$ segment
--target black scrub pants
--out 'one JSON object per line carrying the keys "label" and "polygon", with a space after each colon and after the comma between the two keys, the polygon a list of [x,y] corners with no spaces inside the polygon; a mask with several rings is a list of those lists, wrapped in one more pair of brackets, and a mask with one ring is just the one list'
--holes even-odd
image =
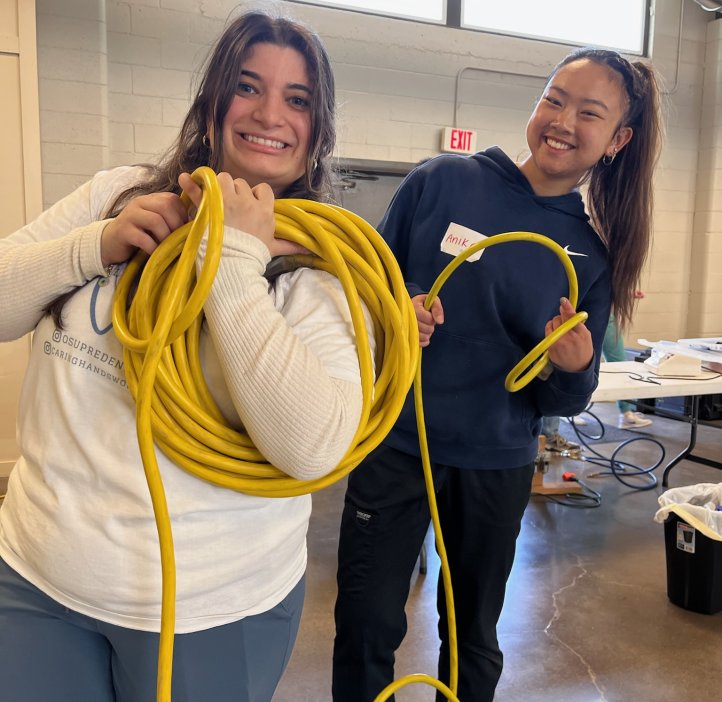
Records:
{"label": "black scrub pants", "polygon": [[[394,658],[407,630],[405,607],[413,571],[429,525],[430,516],[420,459],[381,444],[350,476],[340,530],[337,603],[335,609],[336,632],[333,661],[333,702],[371,702],[394,678]],[[432,464],[443,536],[449,559],[459,644],[459,702],[491,702],[502,668],[503,657],[499,648],[496,631],[522,519],[530,494],[534,464],[499,470],[471,470]],[[446,613],[442,580],[439,576],[438,606],[440,640],[439,679],[449,685],[449,656]],[[446,700],[440,692],[436,700]]]}

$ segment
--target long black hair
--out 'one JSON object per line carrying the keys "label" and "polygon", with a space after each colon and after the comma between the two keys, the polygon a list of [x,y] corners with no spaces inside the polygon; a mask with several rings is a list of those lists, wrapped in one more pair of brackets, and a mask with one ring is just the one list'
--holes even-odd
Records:
{"label": "long black hair", "polygon": [[592,222],[608,249],[612,278],[612,301],[613,311],[622,330],[630,321],[634,310],[634,293],[639,287],[640,276],[650,248],[653,228],[653,174],[661,147],[662,129],[658,81],[652,68],[642,61],[629,61],[614,51],[583,47],[573,52],[563,59],[553,71],[552,78],[561,67],[579,60],[588,60],[607,67],[620,77],[627,99],[627,108],[618,128],[629,127],[633,130],[632,138],[610,162],[606,156],[592,168],[585,179],[588,184],[588,203]]}

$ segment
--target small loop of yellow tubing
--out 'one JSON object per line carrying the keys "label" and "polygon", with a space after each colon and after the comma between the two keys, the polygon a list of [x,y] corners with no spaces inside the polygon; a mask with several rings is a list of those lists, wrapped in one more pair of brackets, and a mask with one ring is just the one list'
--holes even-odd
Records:
{"label": "small loop of yellow tubing", "polygon": [[430,686],[443,693],[449,702],[459,702],[457,696],[446,685],[430,676],[422,674],[412,674],[403,677],[395,681],[386,687],[374,700],[374,702],[386,702],[392,695],[403,687],[413,684],[424,684]]}
{"label": "small loop of yellow tubing", "polygon": [[[431,288],[424,304],[425,309],[429,310],[444,284],[456,268],[477,252],[489,247],[503,243],[525,241],[537,243],[546,247],[556,254],[563,266],[566,273],[569,287],[568,298],[572,307],[576,308],[578,297],[578,282],[572,261],[566,251],[556,242],[548,237],[537,233],[524,231],[516,231],[496,235],[487,238],[469,247],[455,257],[438,276]],[[588,316],[586,312],[578,312],[541,341],[514,366],[505,378],[505,389],[510,392],[515,392],[523,388],[536,377],[549,362],[548,348],[571,329],[586,320]]]}
{"label": "small loop of yellow tubing", "polygon": [[[532,379],[538,375],[548,362],[548,348],[574,327],[588,319],[588,314],[582,310],[563,323],[540,342],[515,365],[505,378],[505,389],[510,392],[515,392],[526,386]],[[523,373],[526,368],[530,369]]]}

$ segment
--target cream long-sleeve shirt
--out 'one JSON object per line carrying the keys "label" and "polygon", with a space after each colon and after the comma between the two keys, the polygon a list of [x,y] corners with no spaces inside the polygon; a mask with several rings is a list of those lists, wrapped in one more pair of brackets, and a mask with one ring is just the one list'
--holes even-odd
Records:
{"label": "cream long-sleeve shirt", "polygon": [[[100,258],[101,217],[115,195],[144,175],[140,168],[122,168],[100,173],[21,230],[0,241],[0,340],[9,340],[34,330],[31,357],[19,405],[18,438],[22,455],[11,474],[7,497],[0,511],[0,556],[14,569],[55,600],[76,611],[123,627],[159,631],[161,576],[156,528],[136,439],[134,404],[125,383],[121,346],[111,327],[111,305],[120,270],[106,277]],[[263,276],[270,255],[262,242],[243,232],[226,227],[221,264],[208,299],[201,348],[209,385],[225,415],[247,431],[269,462],[301,480],[320,476],[332,469],[347,450],[360,418],[361,396],[357,355],[349,311],[339,282],[325,273],[307,268],[281,275],[271,286]],[[172,522],[177,570],[177,633],[204,629],[268,610],[286,596],[302,576],[306,563],[305,537],[310,513],[310,496],[272,499],[248,496],[208,484],[186,473],[157,451]],[[61,293],[81,285],[64,309],[64,330],[59,330],[41,310]]]}

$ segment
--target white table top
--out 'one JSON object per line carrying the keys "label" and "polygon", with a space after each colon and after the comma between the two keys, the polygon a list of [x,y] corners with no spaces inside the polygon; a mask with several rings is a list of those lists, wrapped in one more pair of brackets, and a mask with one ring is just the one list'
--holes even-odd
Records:
{"label": "white table top", "polygon": [[[592,395],[592,401],[606,401],[640,399],[679,396],[689,396],[722,393],[722,377],[713,372],[704,372],[699,379],[685,378],[666,378],[655,374],[650,367],[641,362],[625,361],[626,362],[601,363],[598,387]],[[639,380],[639,376],[652,379],[655,383]]]}

